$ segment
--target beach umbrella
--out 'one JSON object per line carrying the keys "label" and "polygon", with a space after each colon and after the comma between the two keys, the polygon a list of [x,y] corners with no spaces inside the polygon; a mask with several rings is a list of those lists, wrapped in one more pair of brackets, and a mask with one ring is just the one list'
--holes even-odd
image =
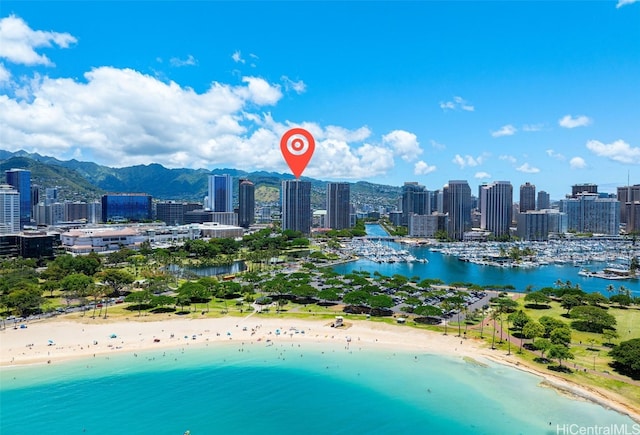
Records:
{"label": "beach umbrella", "polygon": [[50,346],[55,344],[53,340],[49,339],[48,341],[48,345]]}
{"label": "beach umbrella", "polygon": [[116,334],[112,334],[111,333],[110,338],[117,338],[117,335]]}

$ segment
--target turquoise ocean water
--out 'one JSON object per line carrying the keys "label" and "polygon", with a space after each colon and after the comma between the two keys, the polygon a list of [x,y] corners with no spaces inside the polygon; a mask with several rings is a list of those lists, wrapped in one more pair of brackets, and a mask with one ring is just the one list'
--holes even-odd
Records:
{"label": "turquoise ocean water", "polygon": [[193,434],[251,434],[426,433],[535,434],[556,433],[557,425],[626,425],[631,429],[634,423],[630,418],[588,402],[568,399],[551,389],[538,386],[542,378],[484,360],[484,366],[467,362],[460,358],[402,352],[361,350],[354,345],[347,349],[340,345],[287,344],[266,346],[262,343],[235,343],[133,354],[121,354],[35,367],[4,368],[0,376],[0,434],[183,434],[187,429]]}

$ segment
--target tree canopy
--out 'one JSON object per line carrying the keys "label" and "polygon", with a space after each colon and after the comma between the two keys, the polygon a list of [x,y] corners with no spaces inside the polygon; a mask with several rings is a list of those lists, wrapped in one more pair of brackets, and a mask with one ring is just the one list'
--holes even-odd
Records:
{"label": "tree canopy", "polygon": [[640,338],[635,338],[633,339],[622,342],[611,350],[610,354],[619,368],[633,376],[635,378],[640,377]]}
{"label": "tree canopy", "polygon": [[570,317],[577,320],[571,323],[573,327],[578,330],[602,333],[604,329],[610,329],[615,327],[616,323],[615,317],[607,313],[605,309],[594,306],[578,306],[570,310]]}

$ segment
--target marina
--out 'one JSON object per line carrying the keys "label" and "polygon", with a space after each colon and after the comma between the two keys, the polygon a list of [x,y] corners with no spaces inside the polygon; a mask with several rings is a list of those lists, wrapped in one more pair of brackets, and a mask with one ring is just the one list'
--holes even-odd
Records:
{"label": "marina", "polygon": [[398,249],[387,244],[384,244],[380,241],[375,241],[365,238],[355,238],[344,245],[344,250],[359,257],[363,257],[377,263],[411,263],[416,262],[425,263],[429,261],[424,258],[418,258],[413,255],[406,249]]}
{"label": "marina", "polygon": [[[524,292],[527,288],[538,289],[565,284],[577,285],[585,292],[599,292],[609,297],[612,282],[623,284],[632,296],[640,296],[640,283],[638,279],[606,279],[596,274],[589,276],[579,273],[584,270],[597,271],[607,268],[628,269],[632,258],[639,255],[638,246],[633,245],[632,241],[572,240],[567,239],[547,242],[521,242],[501,243],[493,242],[437,243],[432,241],[418,244],[413,241],[403,244],[392,241],[383,241],[382,244],[397,250],[405,249],[416,258],[427,260],[423,262],[401,263],[378,263],[365,257],[351,262],[335,266],[334,270],[340,273],[348,273],[354,270],[366,270],[391,276],[397,274],[412,277],[440,279],[446,283],[463,282],[484,285],[513,286],[515,292]],[[493,264],[490,257],[506,253],[515,246],[521,253],[528,247],[535,251],[535,255],[523,256],[518,260],[511,260]],[[380,225],[367,225],[367,234],[373,236],[388,236]]]}

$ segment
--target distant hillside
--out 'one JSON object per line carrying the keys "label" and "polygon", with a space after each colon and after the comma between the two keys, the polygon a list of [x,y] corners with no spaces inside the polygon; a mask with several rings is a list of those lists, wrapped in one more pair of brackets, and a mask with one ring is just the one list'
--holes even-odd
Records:
{"label": "distant hillside", "polygon": [[[64,200],[96,199],[106,192],[140,192],[150,194],[156,199],[169,200],[185,200],[201,202],[207,194],[207,175],[212,174],[228,174],[236,178],[241,177],[249,179],[256,185],[256,201],[260,203],[275,203],[279,201],[281,181],[295,178],[290,174],[261,171],[249,173],[239,170],[227,168],[208,169],[169,169],[159,164],[140,165],[121,168],[113,168],[90,162],[82,162],[75,160],[64,161],[35,153],[31,154],[24,151],[12,152],[0,150],[0,169],[22,168],[31,170],[33,183],[45,187],[59,187],[60,198]],[[359,204],[370,204],[374,206],[395,206],[400,193],[399,187],[381,185],[365,182],[351,183],[352,202]],[[326,181],[302,177],[312,183],[312,207],[321,209],[325,207]],[[234,187],[234,196],[237,196],[237,182]]]}
{"label": "distant hillside", "polygon": [[73,201],[78,200],[94,200],[99,198],[104,192],[104,191],[76,172],[67,168],[57,165],[44,163],[25,157],[12,157],[5,160],[0,160],[0,172],[2,175],[2,182],[7,181],[4,177],[4,171],[11,169],[27,169],[31,171],[32,185],[38,185],[43,188],[48,187],[58,187],[58,194],[60,198]]}

